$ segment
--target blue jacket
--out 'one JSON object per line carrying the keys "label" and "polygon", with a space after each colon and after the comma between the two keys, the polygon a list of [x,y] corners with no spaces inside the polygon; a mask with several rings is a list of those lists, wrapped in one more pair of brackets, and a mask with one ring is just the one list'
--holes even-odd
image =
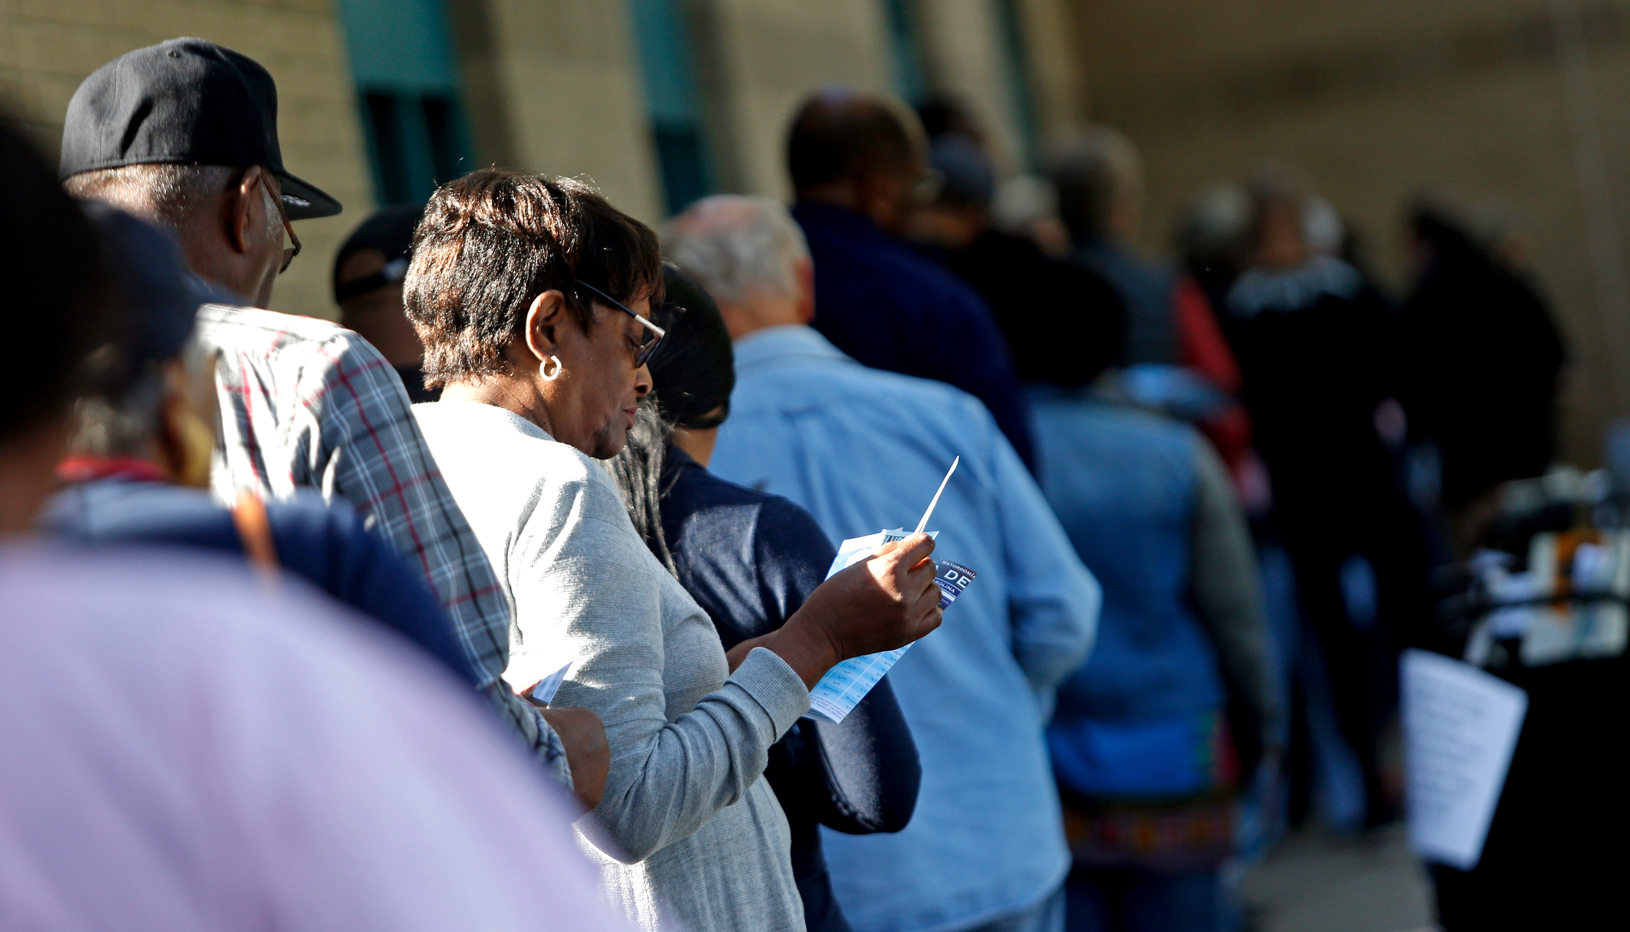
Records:
{"label": "blue jacket", "polygon": [[1098,640],[1092,656],[1061,685],[1049,739],[1058,776],[1069,789],[1093,797],[1173,797],[1208,791],[1222,772],[1216,735],[1227,700],[1239,699],[1237,723],[1254,748],[1277,730],[1278,709],[1269,669],[1267,636],[1256,567],[1243,515],[1221,463],[1204,438],[1190,426],[1087,393],[1036,388],[1033,395],[1045,492],[1077,553],[1095,570],[1105,590]]}
{"label": "blue jacket", "polygon": [[788,497],[809,510],[833,540],[914,525],[956,455],[962,463],[946,489],[929,528],[941,530],[935,558],[955,560],[978,573],[937,630],[910,648],[889,674],[922,758],[922,782],[912,823],[896,834],[850,836],[826,832],[824,838],[838,903],[860,932],[956,930],[1032,908],[1059,887],[1070,864],[1042,729],[1055,685],[1077,665],[1091,644],[1100,595],[1096,581],[1078,559],[1035,483],[982,404],[950,386],[860,366],[808,327],[777,327],[750,334],[736,345],[737,384],[731,399],[731,417],[720,429],[712,469],[729,480]]}
{"label": "blue jacket", "polygon": [[816,306],[815,328],[839,349],[866,366],[946,382],[983,401],[1023,462],[1032,464],[1033,441],[1020,383],[1006,340],[990,308],[976,290],[910,244],[883,231],[862,214],[831,205],[804,202],[792,210],[807,237],[814,265]]}
{"label": "blue jacket", "polygon": [[1034,410],[1041,430],[1045,492],[1078,555],[1093,568],[1105,592],[1094,654],[1059,689],[1057,716],[1128,720],[1213,711],[1224,701],[1224,691],[1210,637],[1190,598],[1197,499],[1196,446],[1207,442],[1187,425],[1122,405],[1063,397],[1039,401]]}
{"label": "blue jacket", "polygon": [[[422,578],[397,553],[386,538],[366,528],[353,510],[309,497],[266,503],[267,516],[280,567],[414,642],[441,660],[446,667],[473,687],[480,681],[455,639],[453,626]],[[90,545],[159,544],[243,554],[243,544],[229,510],[215,502],[207,492],[155,482],[115,477],[74,484],[53,497],[40,519],[46,530],[71,541]]]}
{"label": "blue jacket", "polygon": [[[663,471],[661,513],[664,532],[683,586],[710,615],[727,650],[740,642],[779,629],[823,580],[837,551],[810,513],[782,497],[749,489],[718,478],[678,448],[670,447]],[[845,932],[851,928],[834,897],[817,825],[852,834],[900,831],[911,819],[922,774],[914,741],[886,676],[840,725],[804,717],[772,749],[765,774],[785,811],[792,834],[792,860],[809,932]]]}

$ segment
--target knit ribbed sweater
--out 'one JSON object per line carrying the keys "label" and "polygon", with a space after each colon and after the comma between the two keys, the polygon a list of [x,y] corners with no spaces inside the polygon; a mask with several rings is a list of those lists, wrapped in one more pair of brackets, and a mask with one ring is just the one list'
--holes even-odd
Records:
{"label": "knit ribbed sweater", "polygon": [[590,708],[604,721],[611,752],[610,772],[601,804],[577,823],[582,848],[600,868],[607,893],[642,929],[665,930],[679,924],[693,932],[738,930],[802,932],[802,908],[790,866],[788,822],[762,775],[769,747],[808,709],[808,694],[800,677],[773,652],[757,648],[732,675],[714,625],[638,537],[611,480],[595,461],[512,412],[484,404],[443,401],[413,409],[449,487],[496,571],[513,612],[507,681],[522,688],[567,664],[571,666],[553,704]]}

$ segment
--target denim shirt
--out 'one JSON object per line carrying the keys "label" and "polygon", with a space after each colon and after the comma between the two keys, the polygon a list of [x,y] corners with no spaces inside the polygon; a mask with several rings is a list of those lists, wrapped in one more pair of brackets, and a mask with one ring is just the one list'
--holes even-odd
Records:
{"label": "denim shirt", "polygon": [[1054,688],[1090,649],[1101,597],[1098,584],[1078,558],[1030,475],[978,400],[946,385],[862,367],[808,327],[777,327],[750,334],[736,345],[737,386],[731,399],[731,417],[721,429],[711,469],[727,479],[787,497],[807,508],[834,541],[916,523],[954,457],[962,462],[946,489],[929,528],[941,530],[935,557],[962,562],[978,574],[937,629],[906,653],[889,676],[918,746],[923,777],[914,818],[902,832],[864,836],[825,833],[825,846],[838,900],[855,929],[915,932],[961,928],[1033,907],[1059,886],[1069,865],[1042,729]]}
{"label": "denim shirt", "polygon": [[1044,491],[1079,555],[1097,569],[1106,597],[1093,656],[1059,689],[1057,717],[1062,720],[1085,717],[1108,720],[1147,719],[1214,711],[1225,699],[1214,647],[1191,598],[1197,497],[1196,447],[1206,441],[1187,425],[1110,401],[1040,388],[1033,391],[1033,416],[1043,428]]}
{"label": "denim shirt", "polygon": [[1212,738],[1208,729],[1226,698],[1216,650],[1193,601],[1194,539],[1197,516],[1197,446],[1206,442],[1188,425],[1088,395],[1037,388],[1032,391],[1032,413],[1039,428],[1044,490],[1080,556],[1097,569],[1106,595],[1094,654],[1061,685],[1049,738],[1056,771],[1066,787],[1089,795],[1150,797],[1202,792],[1211,776],[1201,759]]}

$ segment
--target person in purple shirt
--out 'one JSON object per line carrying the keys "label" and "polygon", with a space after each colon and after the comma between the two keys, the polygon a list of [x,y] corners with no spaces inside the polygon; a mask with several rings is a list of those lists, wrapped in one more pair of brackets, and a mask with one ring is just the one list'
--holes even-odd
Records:
{"label": "person in purple shirt", "polygon": [[85,354],[117,337],[118,310],[94,233],[17,127],[0,118],[0,265],[13,305],[17,351],[0,378],[0,581],[0,876],[0,928],[50,932],[138,929],[196,932],[261,928],[303,932],[336,929],[616,930],[623,927],[594,890],[593,875],[570,838],[574,806],[525,757],[463,684],[426,657],[371,625],[361,625],[296,580],[273,587],[230,560],[202,554],[77,551],[29,539],[65,445]]}
{"label": "person in purple shirt", "polygon": [[845,88],[827,88],[809,99],[796,114],[787,147],[788,167],[797,197],[793,214],[805,234],[814,263],[815,328],[841,351],[864,365],[948,383],[982,400],[1024,463],[1032,465],[1032,435],[1018,377],[1005,337],[991,309],[977,291],[899,236],[927,189],[926,142],[914,115],[898,103]]}

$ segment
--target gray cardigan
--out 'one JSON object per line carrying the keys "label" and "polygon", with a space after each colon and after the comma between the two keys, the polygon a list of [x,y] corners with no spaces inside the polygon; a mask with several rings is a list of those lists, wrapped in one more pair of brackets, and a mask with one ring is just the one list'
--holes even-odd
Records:
{"label": "gray cardigan", "polygon": [[787,820],[762,775],[769,747],[808,709],[808,694],[800,678],[773,652],[756,649],[732,676],[713,623],[640,540],[609,477],[593,460],[511,412],[481,403],[440,402],[415,406],[416,416],[453,494],[493,564],[513,611],[508,682],[522,688],[569,663],[571,667],[554,703],[590,708],[604,720],[611,751],[610,773],[601,804],[577,823],[585,852],[600,866],[608,894],[643,929],[665,929],[675,920],[693,932],[736,930],[803,930],[802,908],[790,868]]}

